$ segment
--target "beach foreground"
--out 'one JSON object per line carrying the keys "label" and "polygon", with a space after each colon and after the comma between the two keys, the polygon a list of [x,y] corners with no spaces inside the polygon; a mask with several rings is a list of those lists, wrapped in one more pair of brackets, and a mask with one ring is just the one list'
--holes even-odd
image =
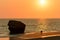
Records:
{"label": "beach foreground", "polygon": [[39,33],[33,32],[31,33],[27,33],[20,36],[13,37],[15,36],[11,37],[10,36],[10,40],[60,40],[60,32],[54,32],[42,33],[43,34]]}
{"label": "beach foreground", "polygon": [[0,37],[0,40],[10,40],[10,38],[8,37]]}

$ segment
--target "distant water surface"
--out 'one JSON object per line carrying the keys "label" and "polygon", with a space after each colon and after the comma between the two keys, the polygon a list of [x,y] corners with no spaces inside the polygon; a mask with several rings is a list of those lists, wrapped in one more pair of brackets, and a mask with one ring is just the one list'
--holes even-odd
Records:
{"label": "distant water surface", "polygon": [[[26,33],[33,32],[40,32],[42,30],[44,32],[59,31],[60,31],[60,19],[42,19],[44,20],[38,19],[12,19],[13,20],[22,21],[25,25],[26,23],[26,27],[25,31]],[[7,25],[9,21],[10,20],[12,20],[10,19],[0,19],[0,36],[8,36],[9,34],[8,25]]]}

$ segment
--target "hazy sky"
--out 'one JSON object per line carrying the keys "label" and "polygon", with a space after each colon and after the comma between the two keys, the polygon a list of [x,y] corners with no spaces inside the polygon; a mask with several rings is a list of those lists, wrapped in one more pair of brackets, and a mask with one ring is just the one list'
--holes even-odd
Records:
{"label": "hazy sky", "polygon": [[40,3],[42,1],[38,0],[0,0],[0,18],[60,18],[60,0],[44,0],[44,4]]}

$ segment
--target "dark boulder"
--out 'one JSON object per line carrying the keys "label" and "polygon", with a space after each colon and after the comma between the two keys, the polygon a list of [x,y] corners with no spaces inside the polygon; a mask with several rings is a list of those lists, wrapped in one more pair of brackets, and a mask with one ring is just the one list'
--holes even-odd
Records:
{"label": "dark boulder", "polygon": [[9,28],[8,28],[10,32],[10,34],[23,34],[25,29],[25,27],[26,25],[20,21],[13,20],[9,20],[8,24]]}

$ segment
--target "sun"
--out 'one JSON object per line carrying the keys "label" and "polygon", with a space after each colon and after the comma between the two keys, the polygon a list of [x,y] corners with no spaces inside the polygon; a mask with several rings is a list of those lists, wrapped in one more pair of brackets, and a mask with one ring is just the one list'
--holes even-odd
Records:
{"label": "sun", "polygon": [[40,0],[40,3],[43,4],[46,2],[44,0]]}
{"label": "sun", "polygon": [[43,5],[47,2],[45,0],[39,0],[39,4]]}

